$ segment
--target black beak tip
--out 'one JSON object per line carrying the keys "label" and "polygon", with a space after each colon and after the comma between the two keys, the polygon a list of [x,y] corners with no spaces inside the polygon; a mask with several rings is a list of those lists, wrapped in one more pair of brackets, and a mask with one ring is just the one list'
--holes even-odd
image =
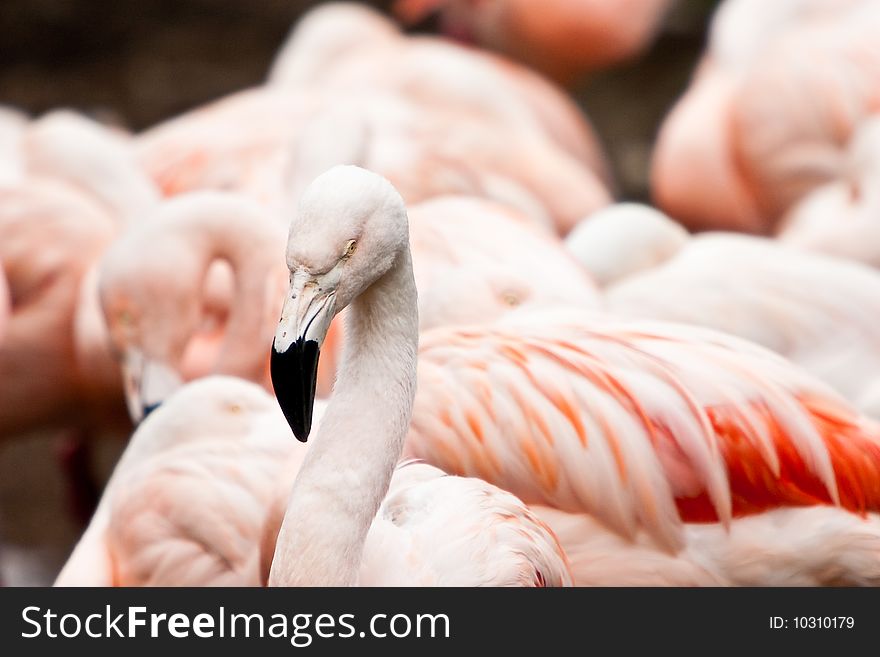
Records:
{"label": "black beak tip", "polygon": [[160,403],[156,403],[148,404],[142,406],[142,411],[141,422],[144,420],[154,411],[160,406]]}
{"label": "black beak tip", "polygon": [[276,398],[296,438],[303,443],[307,442],[311,429],[316,386],[317,369],[320,350],[317,342],[300,338],[296,342],[290,345],[286,351],[278,353],[273,344],[270,362],[271,377]]}

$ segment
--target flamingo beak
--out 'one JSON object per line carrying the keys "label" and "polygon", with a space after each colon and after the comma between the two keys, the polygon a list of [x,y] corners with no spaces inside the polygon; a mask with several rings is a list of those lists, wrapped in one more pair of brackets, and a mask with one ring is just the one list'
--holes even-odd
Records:
{"label": "flamingo beak", "polygon": [[121,366],[126,400],[130,416],[135,424],[140,423],[167,398],[183,385],[183,381],[175,369],[163,362],[146,357],[139,349],[130,348],[125,351]]}
{"label": "flamingo beak", "polygon": [[277,400],[296,438],[302,442],[306,442],[311,429],[320,350],[335,312],[335,292],[323,290],[313,281],[303,284],[297,281],[292,284],[284,305],[281,318],[274,339],[270,362],[271,379]]}

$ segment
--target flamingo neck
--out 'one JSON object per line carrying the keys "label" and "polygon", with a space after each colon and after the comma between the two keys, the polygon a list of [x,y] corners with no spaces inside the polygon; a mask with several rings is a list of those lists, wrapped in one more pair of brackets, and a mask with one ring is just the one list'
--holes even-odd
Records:
{"label": "flamingo neck", "polygon": [[234,213],[228,216],[214,215],[193,223],[192,240],[208,240],[199,251],[204,254],[201,264],[201,290],[206,288],[209,274],[216,273],[210,266],[218,260],[225,260],[233,272],[232,288],[229,292],[229,311],[221,347],[213,366],[215,373],[234,375],[256,381],[263,380],[266,368],[266,350],[254,347],[271,344],[273,323],[279,309],[271,300],[280,298],[278,292],[286,282],[285,272],[276,265],[279,246],[284,243],[283,228],[263,216],[244,216]]}
{"label": "flamingo neck", "polygon": [[294,484],[277,542],[270,578],[270,586],[349,586],[357,583],[363,545],[372,522],[386,494],[408,430],[415,395],[418,336],[417,296],[409,249],[400,254],[394,266],[354,301],[347,312],[345,332],[346,344],[339,376],[331,400]]}

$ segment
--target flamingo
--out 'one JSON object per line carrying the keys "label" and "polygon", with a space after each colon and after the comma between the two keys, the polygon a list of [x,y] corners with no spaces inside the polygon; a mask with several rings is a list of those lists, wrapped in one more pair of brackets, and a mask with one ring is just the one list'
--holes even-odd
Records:
{"label": "flamingo", "polygon": [[[450,45],[395,37],[387,47],[369,49],[376,39],[366,38],[355,56],[336,61],[329,27],[339,24],[343,36],[350,21],[384,24],[366,9],[344,6],[318,9],[304,20],[280,55],[269,84],[240,93],[156,127],[139,138],[140,160],[167,195],[207,188],[244,192],[281,210],[317,175],[334,164],[358,164],[383,173],[413,203],[443,194],[465,194],[485,197],[512,205],[564,233],[583,216],[609,202],[608,182],[599,148],[583,118],[557,90],[549,91],[529,76],[511,75],[506,67]],[[291,73],[290,68],[320,71],[320,78]]]}
{"label": "flamingo", "polygon": [[877,248],[876,234],[880,223],[880,144],[880,117],[866,120],[855,133],[849,145],[844,173],[839,179],[817,188],[791,209],[783,221],[779,237],[787,243],[863,262],[874,267],[880,267],[880,252]]}
{"label": "flamingo", "polygon": [[[89,319],[77,317],[90,306],[79,301],[91,292],[83,285],[91,266],[116,233],[114,221],[97,205],[64,184],[34,179],[0,191],[0,256],[11,299],[11,310],[5,339],[0,345],[0,434],[5,438],[39,427],[61,426],[76,417],[86,422],[85,408],[103,398],[112,408],[113,400],[121,401],[118,373],[114,378],[112,359],[108,351],[93,353],[95,359],[83,370],[76,344],[99,342],[77,332],[93,324]],[[95,411],[101,416],[106,408]]]}
{"label": "flamingo", "polygon": [[683,227],[655,208],[637,203],[617,203],[597,211],[580,222],[565,239],[566,247],[600,285],[607,286],[635,273],[656,267],[671,258],[688,242],[689,234]]}
{"label": "flamingo", "polygon": [[880,62],[874,45],[880,32],[880,10],[871,0],[786,0],[769,4],[758,0],[729,0],[721,5],[712,23],[709,47],[691,86],[661,127],[652,165],[652,190],[659,207],[692,228],[730,229],[761,233],[773,232],[786,211],[818,185],[835,179],[841,171],[843,148],[862,120],[880,109],[874,89],[880,76]]}
{"label": "flamingo", "polygon": [[396,0],[392,10],[406,24],[419,23],[432,14],[439,13],[442,31],[451,37],[478,44],[514,57],[564,83],[570,84],[582,76],[623,62],[640,54],[648,47],[657,31],[671,0],[550,0],[538,4],[527,0]]}
{"label": "flamingo", "polygon": [[[152,215],[117,240],[103,256],[99,277],[101,304],[112,343],[121,356],[126,395],[132,419],[140,420],[186,381],[216,373],[232,375],[269,385],[267,350],[280,306],[276,302],[286,278],[286,271],[276,265],[277,245],[283,244],[284,228],[261,205],[245,197],[230,193],[205,191],[179,196],[162,204]],[[321,381],[329,391],[333,372],[330,368]]]}
{"label": "flamingo", "polygon": [[0,189],[0,257],[12,300],[7,336],[0,346],[0,436],[3,440],[35,429],[63,429],[60,456],[74,516],[85,523],[97,499],[97,489],[89,469],[89,442],[98,432],[128,430],[119,369],[108,348],[107,336],[98,302],[95,267],[100,254],[124,226],[159,197],[135,164],[126,138],[69,112],[55,112],[21,126],[17,142],[18,174]]}
{"label": "flamingo", "polygon": [[880,309],[880,274],[862,265],[786,246],[775,239],[735,234],[707,233],[694,237],[663,265],[626,278],[605,289],[608,312],[631,318],[641,317],[696,324],[741,337],[778,352],[828,384],[857,405],[880,371],[880,330],[875,319]]}
{"label": "flamingo", "polygon": [[334,316],[347,307],[345,356],[336,387],[295,479],[277,538],[268,579],[269,586],[314,585],[564,585],[570,583],[565,558],[553,536],[518,499],[482,481],[448,476],[425,464],[398,465],[415,395],[418,330],[417,295],[408,240],[407,217],[403,200],[386,179],[356,167],[335,167],[319,177],[305,190],[291,224],[286,256],[291,280],[272,348],[272,378],[278,401],[295,436],[304,443],[311,434],[315,371],[323,339]]}
{"label": "flamingo", "polygon": [[510,125],[511,130],[536,131],[595,172],[606,185],[610,184],[608,165],[597,137],[587,119],[569,97],[541,76],[505,60],[480,51],[461,47],[442,39],[425,36],[405,36],[384,16],[371,8],[352,3],[336,2],[318,6],[306,14],[296,25],[274,59],[266,84],[289,88],[298,92],[320,88],[347,95],[354,90],[367,93],[386,92],[401,94],[420,103],[427,112],[438,107],[454,109]]}
{"label": "flamingo", "polygon": [[55,581],[55,586],[203,586],[207,585],[254,586],[260,585],[260,540],[280,482],[290,484],[305,450],[289,437],[289,430],[273,398],[256,385],[233,377],[210,376],[183,387],[144,420],[131,437],[106,486],[94,516]]}
{"label": "flamingo", "polygon": [[318,103],[302,95],[292,96],[289,91],[261,89],[243,92],[192,114],[179,117],[140,136],[141,157],[147,171],[169,195],[202,189],[221,189],[244,193],[280,211],[319,173],[333,164],[362,164],[381,172],[396,183],[411,203],[446,194],[476,195],[506,203],[533,216],[537,223],[553,226],[563,234],[581,217],[608,203],[611,197],[603,184],[589,169],[533,131],[506,132],[497,124],[451,111],[427,110],[420,104],[396,94],[352,94],[347,97],[329,96],[333,103],[322,112],[310,112],[300,104]]}

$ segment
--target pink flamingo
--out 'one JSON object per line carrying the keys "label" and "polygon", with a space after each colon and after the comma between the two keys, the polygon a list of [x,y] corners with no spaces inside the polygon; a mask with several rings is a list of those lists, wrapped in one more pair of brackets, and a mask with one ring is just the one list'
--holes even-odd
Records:
{"label": "pink flamingo", "polygon": [[[163,203],[153,215],[128,231],[109,248],[102,261],[99,285],[104,316],[114,348],[122,357],[122,367],[129,410],[133,418],[139,420],[186,381],[216,373],[232,375],[269,385],[266,344],[270,344],[286,274],[277,257],[284,239],[284,229],[261,205],[245,197],[224,192],[194,192]],[[329,391],[333,376],[332,359],[328,359],[328,369],[322,377],[322,392]]]}
{"label": "pink flamingo", "polygon": [[[581,217],[610,201],[599,153],[596,142],[583,120],[558,91],[549,92],[535,80],[508,73],[506,68],[448,44],[424,43],[396,36],[387,47],[369,49],[374,39],[365,39],[357,57],[324,60],[328,46],[323,37],[314,42],[313,33],[325,34],[322,17],[332,16],[331,26],[353,13],[355,19],[381,20],[365,9],[344,6],[317,10],[297,30],[277,62],[269,86],[243,92],[150,130],[140,138],[141,161],[167,195],[211,187],[244,192],[262,201],[282,208],[318,174],[333,165],[353,162],[386,174],[411,204],[440,194],[462,194],[486,197],[512,205],[564,233]],[[289,73],[291,62],[322,72],[320,78],[301,80],[302,72]],[[425,79],[425,71],[431,71],[432,83]]]}
{"label": "pink flamingo", "polygon": [[874,89],[880,76],[880,61],[873,46],[880,34],[880,12],[877,4],[866,0],[786,0],[769,4],[755,0],[729,0],[720,7],[712,24],[709,48],[691,86],[665,122],[659,136],[652,167],[652,186],[655,199],[666,212],[693,228],[722,228],[764,233],[773,231],[785,211],[816,186],[835,179],[841,170],[842,150],[861,120],[880,109]]}
{"label": "pink flamingo", "polygon": [[[121,400],[118,378],[103,379],[107,369],[99,359],[83,370],[77,351],[77,342],[92,340],[77,334],[76,327],[90,324],[77,318],[81,308],[87,308],[79,301],[90,292],[82,287],[89,269],[116,234],[116,224],[98,206],[66,186],[48,181],[31,181],[0,191],[0,255],[12,302],[5,340],[0,345],[0,435],[8,437],[42,426],[60,426],[75,417],[86,419],[87,398],[96,402],[106,396],[96,393],[107,392],[110,400]],[[109,351],[105,350],[103,359],[112,364]]]}
{"label": "pink flamingo", "polygon": [[12,302],[7,335],[0,348],[0,437],[7,438],[36,429],[66,428],[61,456],[68,480],[74,514],[84,521],[90,514],[97,494],[89,469],[87,446],[93,430],[127,428],[118,367],[110,353],[98,303],[95,266],[99,255],[126,223],[159,196],[134,163],[129,142],[94,123],[67,112],[56,112],[20,127],[17,145],[18,174],[0,191],[0,255]]}
{"label": "pink flamingo", "polygon": [[425,110],[452,109],[510,125],[511,130],[537,132],[587,166],[609,184],[608,166],[597,138],[587,119],[569,97],[539,75],[505,60],[476,50],[460,47],[445,40],[424,36],[405,36],[385,17],[364,5],[337,2],[316,7],[301,19],[277,54],[268,77],[268,84],[299,91],[322,89],[349,96],[352,92],[374,94],[378,92],[400,94],[422,105]]}
{"label": "pink flamingo", "polygon": [[511,56],[565,83],[572,83],[585,74],[615,65],[632,58],[643,52],[653,39],[671,0],[546,0],[541,3],[524,0],[395,0],[394,11],[405,24],[418,23],[439,12],[442,31],[452,38],[474,43]]}
{"label": "pink flamingo", "polygon": [[260,585],[260,539],[280,481],[291,482],[290,472],[295,473],[304,451],[293,442],[273,399],[256,385],[228,377],[209,377],[182,388],[138,426],[114,470],[91,522],[56,579],[55,586],[131,586],[154,585],[193,586],[216,585]]}
{"label": "pink flamingo", "polygon": [[[516,323],[484,329],[437,329],[421,336],[418,391],[406,452],[455,474],[479,477],[513,493],[532,507],[552,527],[571,560],[577,584],[712,584],[877,583],[880,579],[877,482],[880,475],[880,426],[859,415],[831,390],[773,353],[725,334],[685,325],[602,321],[595,317],[557,316],[544,312]],[[773,566],[754,568],[748,565],[760,556]],[[779,526],[792,533],[791,541],[779,542]],[[609,570],[595,578],[603,563]]]}

